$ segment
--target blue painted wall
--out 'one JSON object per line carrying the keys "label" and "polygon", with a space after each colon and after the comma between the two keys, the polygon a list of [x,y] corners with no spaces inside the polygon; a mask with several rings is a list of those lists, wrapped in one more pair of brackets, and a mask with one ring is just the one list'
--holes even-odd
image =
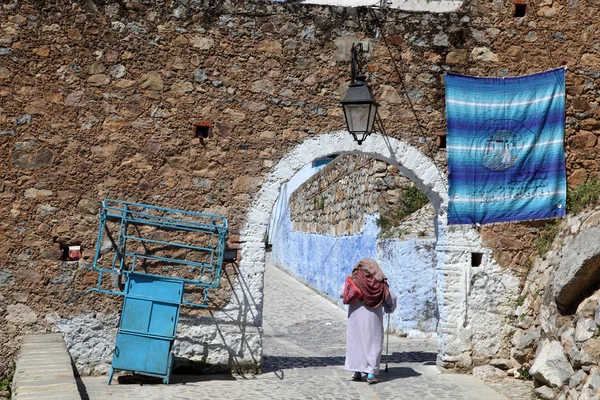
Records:
{"label": "blue painted wall", "polygon": [[288,271],[314,288],[337,300],[340,287],[356,262],[365,257],[376,258],[376,239],[378,228],[375,223],[366,224],[362,232],[356,235],[338,237],[315,234],[308,234],[293,231],[288,208],[287,214],[282,219],[278,235],[274,238],[271,259],[272,264]]}
{"label": "blue painted wall", "polygon": [[273,246],[271,256],[271,263],[289,272],[315,289],[342,305],[338,295],[345,278],[358,260],[367,257],[377,260],[387,277],[391,288],[398,297],[398,308],[392,317],[392,325],[394,330],[403,332],[412,337],[428,336],[435,332],[437,323],[435,259],[434,240],[415,240],[399,241],[395,239],[378,240],[379,228],[376,223],[377,215],[366,216],[363,230],[358,234],[347,236],[330,236],[297,232],[293,231],[288,209],[287,214],[281,218],[277,236],[273,238]]}
{"label": "blue painted wall", "polygon": [[387,277],[390,286],[398,298],[398,307],[392,316],[392,324],[395,330],[400,331],[411,337],[418,337],[435,332],[437,327],[438,316],[436,295],[435,240],[418,240],[414,239],[403,241],[392,239],[378,240],[377,253],[377,260]]}

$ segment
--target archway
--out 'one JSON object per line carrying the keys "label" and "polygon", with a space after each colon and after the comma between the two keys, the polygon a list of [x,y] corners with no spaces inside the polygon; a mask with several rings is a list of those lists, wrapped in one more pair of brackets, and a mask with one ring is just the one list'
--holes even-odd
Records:
{"label": "archway", "polygon": [[[269,175],[255,197],[240,235],[241,247],[240,276],[244,278],[236,284],[234,300],[223,312],[232,311],[237,308],[245,323],[256,327],[260,334],[262,324],[263,278],[265,264],[264,233],[268,223],[270,214],[282,184],[286,182],[303,166],[315,159],[333,154],[365,154],[394,166],[424,192],[436,210],[437,297],[439,314],[438,333],[439,348],[438,365],[447,368],[471,366],[471,337],[467,322],[467,312],[469,275],[471,264],[471,253],[475,247],[479,247],[479,234],[469,227],[453,227],[449,230],[445,223],[448,198],[447,180],[443,172],[426,156],[417,149],[397,139],[381,135],[373,135],[360,147],[346,131],[317,135],[300,144],[282,158]],[[261,339],[257,337],[250,348],[261,354]]]}

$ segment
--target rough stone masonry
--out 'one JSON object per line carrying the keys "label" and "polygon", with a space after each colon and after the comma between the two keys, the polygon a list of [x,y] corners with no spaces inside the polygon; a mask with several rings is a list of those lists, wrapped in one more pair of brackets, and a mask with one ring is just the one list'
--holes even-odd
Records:
{"label": "rough stone masonry", "polygon": [[[240,247],[239,234],[254,196],[276,161],[309,137],[341,129],[343,124],[339,100],[349,84],[348,63],[350,45],[360,40],[371,43],[367,70],[389,135],[414,146],[444,168],[445,152],[435,146],[435,133],[444,130],[443,72],[449,70],[473,75],[512,76],[567,64],[567,162],[569,187],[574,187],[598,175],[600,44],[598,0],[531,0],[525,18],[514,18],[510,2],[472,0],[454,13],[408,13],[396,10],[378,12],[394,57],[401,66],[399,78],[369,13],[364,9],[250,1],[43,1],[4,1],[0,10],[0,264],[0,359],[3,367],[13,358],[22,334],[59,329],[65,335],[78,368],[84,373],[103,372],[110,361],[111,329],[115,328],[121,299],[83,294],[97,279],[90,269],[90,255],[95,243],[99,202],[105,197],[226,215],[233,227],[229,245]],[[253,299],[230,300],[251,302],[254,306],[230,319],[225,304],[217,321],[207,313],[182,317],[177,356],[209,364],[253,370],[260,366],[260,313],[262,301],[262,271],[259,267],[241,277],[233,267],[223,291],[246,283]],[[62,263],[60,246],[81,244],[85,258],[78,263]],[[206,121],[214,125],[210,137],[192,137],[192,123]],[[497,262],[506,267],[526,259],[526,250],[514,250]],[[514,229],[510,226],[485,242],[494,249],[507,249],[500,237]],[[410,98],[421,123],[416,121],[405,97]]]}

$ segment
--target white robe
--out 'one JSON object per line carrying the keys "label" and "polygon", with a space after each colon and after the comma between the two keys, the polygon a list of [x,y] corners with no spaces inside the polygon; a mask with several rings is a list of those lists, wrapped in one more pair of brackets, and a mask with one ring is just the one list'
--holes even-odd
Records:
{"label": "white robe", "polygon": [[387,313],[391,313],[396,309],[397,303],[396,295],[390,290],[390,294],[382,306],[375,308],[370,308],[357,301],[349,305],[346,338],[346,347],[345,370],[356,372],[370,373],[376,375],[379,373],[380,361],[383,348],[384,335],[383,320],[383,309]]}

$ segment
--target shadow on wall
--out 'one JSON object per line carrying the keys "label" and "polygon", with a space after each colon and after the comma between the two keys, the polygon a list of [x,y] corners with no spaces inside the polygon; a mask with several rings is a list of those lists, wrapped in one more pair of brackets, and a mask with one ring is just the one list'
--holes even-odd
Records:
{"label": "shadow on wall", "polygon": [[[221,310],[209,310],[210,314],[197,316],[181,314],[174,346],[174,368],[177,373],[213,373],[234,372],[239,374],[260,372],[260,361],[257,357],[261,344],[261,334],[258,328],[262,319],[254,310],[261,309],[262,298],[256,299],[244,276],[240,275],[238,263],[233,263],[233,268],[223,268],[225,278],[233,289],[230,303]],[[57,318],[48,322],[56,325],[56,329],[62,333],[69,352],[77,370],[81,375],[106,374],[111,365],[120,312],[110,313],[89,313],[69,318]]]}
{"label": "shadow on wall", "polygon": [[[234,271],[232,275],[228,268],[223,268],[224,276],[233,289],[231,303],[235,306],[230,309],[226,308],[218,310],[209,309],[210,316],[192,317],[180,317],[180,327],[178,331],[175,348],[176,358],[174,368],[177,373],[213,373],[234,372],[242,377],[245,373],[258,374],[261,369],[261,362],[256,357],[256,346],[260,344],[261,335],[257,327],[262,325],[262,316],[253,311],[262,308],[253,296],[244,276],[240,272],[238,262],[231,262]],[[239,285],[241,290],[234,290]],[[216,331],[210,330],[211,325]],[[248,319],[254,321],[251,325]]]}

